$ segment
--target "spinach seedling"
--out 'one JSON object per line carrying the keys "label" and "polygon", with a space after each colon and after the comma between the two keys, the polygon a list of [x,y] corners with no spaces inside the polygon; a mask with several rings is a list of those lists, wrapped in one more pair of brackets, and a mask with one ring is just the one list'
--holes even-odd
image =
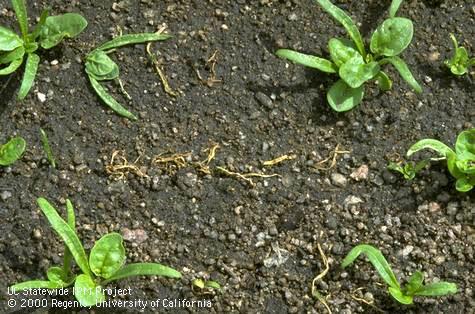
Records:
{"label": "spinach seedling", "polygon": [[77,36],[87,25],[87,21],[79,14],[70,13],[54,16],[48,16],[48,10],[43,10],[38,23],[31,33],[28,30],[28,20],[26,6],[24,0],[12,0],[12,4],[20,27],[21,37],[11,30],[0,26],[0,66],[4,66],[0,71],[0,75],[7,75],[16,71],[23,63],[24,59],[26,59],[24,74],[18,94],[20,100],[25,98],[32,86],[34,81],[40,60],[40,58],[36,52],[38,48],[49,49],[59,44],[63,39],[67,37],[71,38]]}
{"label": "spinach seedling", "polygon": [[351,264],[360,254],[366,255],[371,264],[375,267],[381,278],[385,281],[388,286],[388,291],[391,296],[399,302],[403,304],[412,304],[414,296],[442,296],[450,294],[455,294],[457,291],[457,287],[455,283],[443,282],[444,281],[423,285],[424,277],[423,272],[416,271],[409,279],[406,285],[402,289],[390,266],[380,250],[370,245],[362,244],[354,247],[344,259],[341,265],[344,268]]}
{"label": "spinach seedling", "polygon": [[[122,236],[117,233],[110,233],[103,236],[95,243],[88,257],[75,230],[75,216],[71,202],[67,200],[67,222],[61,218],[56,209],[44,197],[37,200],[39,206],[53,228],[65,243],[65,253],[62,267],[52,267],[47,270],[47,280],[34,280],[16,284],[11,287],[12,291],[38,288],[57,289],[70,286],[74,283],[74,295],[82,306],[93,306],[107,300],[102,286],[113,281],[132,276],[154,275],[172,278],[181,278],[181,273],[169,267],[155,263],[137,263],[124,265],[126,259]],[[71,269],[73,258],[81,272],[78,276],[74,274]]]}
{"label": "spinach seedling", "polygon": [[339,74],[340,79],[327,91],[327,99],[332,109],[338,112],[348,111],[358,105],[364,97],[363,83],[375,79],[378,83],[381,90],[385,91],[392,89],[392,82],[386,73],[382,71],[381,66],[389,63],[393,65],[403,78],[417,93],[421,93],[422,89],[413,76],[405,62],[398,56],[407,48],[413,38],[413,24],[410,19],[395,16],[402,0],[393,0],[389,10],[389,17],[375,31],[372,35],[370,43],[370,53],[365,50],[364,41],[356,25],[347,13],[327,0],[315,0],[319,5],[346,29],[352,41],[345,38],[332,38],[328,44],[331,60],[286,49],[277,50],[276,55],[302,65],[317,69],[323,72]]}
{"label": "spinach seedling", "polygon": [[56,168],[56,162],[46,133],[43,129],[40,128],[41,141],[48,160],[50,164],[53,168]]}
{"label": "spinach seedling", "polygon": [[155,33],[141,33],[139,34],[128,34],[117,37],[101,45],[86,56],[85,70],[88,75],[91,84],[93,88],[102,101],[114,111],[120,115],[133,120],[137,119],[135,115],[134,115],[126,109],[118,102],[100,85],[99,81],[102,81],[118,79],[119,75],[119,67],[108,55],[120,47],[131,44],[147,43],[148,42],[165,40],[173,36],[170,35]]}
{"label": "spinach seedling", "polygon": [[445,61],[445,65],[449,68],[452,74],[459,76],[463,75],[468,72],[469,67],[475,65],[475,57],[470,58],[467,51],[465,47],[459,47],[457,40],[454,34],[450,34],[450,36],[454,46],[454,53],[451,59]]}
{"label": "spinach seedling", "polygon": [[409,163],[403,164],[403,165],[392,162],[386,167],[390,170],[396,171],[402,174],[406,180],[411,180],[415,178],[416,174],[426,166],[429,162],[429,160],[422,160],[414,165],[413,163]]}
{"label": "spinach seedling", "polygon": [[26,147],[26,142],[21,136],[13,138],[5,144],[0,147],[0,166],[8,166],[12,164],[20,158],[24,152]]}
{"label": "spinach seedling", "polygon": [[192,282],[192,290],[195,290],[195,288],[199,289],[199,292],[203,294],[209,294],[213,292],[213,290],[220,291],[221,289],[221,285],[217,282],[212,280],[194,279]]}
{"label": "spinach seedling", "polygon": [[456,180],[456,189],[461,192],[466,192],[471,190],[475,185],[475,128],[461,132],[458,136],[455,145],[455,151],[440,141],[433,139],[424,139],[419,141],[410,147],[407,153],[408,157],[421,150],[428,149],[433,150],[439,154],[439,158],[431,158],[434,160],[446,159],[449,172]]}

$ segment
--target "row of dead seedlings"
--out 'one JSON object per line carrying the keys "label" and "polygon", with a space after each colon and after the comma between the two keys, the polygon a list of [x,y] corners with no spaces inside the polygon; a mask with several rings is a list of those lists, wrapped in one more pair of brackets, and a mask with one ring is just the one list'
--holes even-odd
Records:
{"label": "row of dead seedlings", "polygon": [[[218,166],[211,168],[210,163],[215,159],[217,150],[220,146],[217,144],[212,144],[212,146],[204,150],[207,155],[206,159],[195,162],[191,161],[193,156],[191,152],[179,153],[165,153],[157,155],[152,158],[152,165],[165,171],[170,175],[183,168],[189,167],[193,167],[199,172],[205,175],[212,175],[214,170],[226,176],[232,177],[243,181],[255,188],[256,185],[252,178],[265,178],[278,177],[281,175],[275,174],[267,174],[255,172],[241,173],[227,169],[227,168]],[[115,150],[112,154],[110,161],[105,168],[107,174],[117,180],[125,179],[128,174],[133,174],[139,177],[148,177],[145,172],[144,167],[139,165],[140,156],[132,163],[127,160],[124,151],[120,150]],[[263,166],[274,166],[286,160],[290,160],[296,157],[285,155],[275,159],[263,162]]]}

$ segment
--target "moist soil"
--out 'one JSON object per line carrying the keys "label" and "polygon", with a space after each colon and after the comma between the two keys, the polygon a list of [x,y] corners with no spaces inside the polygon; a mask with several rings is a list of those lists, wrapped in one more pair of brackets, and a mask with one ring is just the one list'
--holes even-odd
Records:
{"label": "moist soil", "polygon": [[[333,313],[473,313],[475,276],[475,206],[472,192],[458,193],[443,161],[432,163],[412,181],[406,181],[397,173],[387,171],[389,161],[402,161],[409,146],[421,138],[435,138],[453,146],[458,133],[475,125],[473,73],[457,79],[445,70],[443,61],[451,56],[450,32],[475,55],[475,1],[404,1],[398,15],[411,18],[415,24],[414,40],[402,56],[425,91],[420,95],[414,94],[393,69],[386,68],[394,82],[392,91],[381,93],[375,84],[368,84],[363,103],[348,113],[333,113],[326,101],[326,91],[337,78],[278,59],[272,52],[281,47],[328,57],[327,43],[330,38],[346,34],[315,2],[308,0],[254,0],[78,1],[28,1],[30,23],[48,6],[53,14],[80,12],[89,22],[88,28],[75,40],[67,40],[50,51],[40,51],[41,61],[34,88],[23,102],[15,100],[22,73],[2,78],[0,109],[0,142],[19,134],[27,140],[26,154],[12,166],[0,168],[0,312],[32,313],[33,308],[8,308],[7,287],[17,282],[44,278],[48,267],[61,264],[63,245],[35,203],[38,197],[45,197],[63,214],[67,197],[75,204],[78,234],[87,250],[106,232],[119,232],[124,236],[128,262],[159,262],[181,271],[182,280],[144,277],[126,279],[108,286],[131,289],[132,293],[114,300],[209,300],[212,307],[147,307],[144,312],[326,313],[324,305],[311,294],[312,280],[326,269],[318,245],[329,262],[329,270],[315,285]],[[87,51],[120,33],[154,32],[163,25],[174,38],[151,45],[176,97],[166,93],[143,45],[124,47],[110,55],[119,64],[121,81],[130,98],[125,97],[117,83],[105,83],[111,94],[140,118],[134,122],[116,115],[101,102],[89,85],[82,61]],[[402,283],[417,269],[425,272],[427,282],[443,280],[457,283],[458,294],[439,298],[416,298],[413,306],[400,306],[390,297],[372,265],[362,258],[343,271],[339,265],[352,246],[366,242],[380,248]],[[387,14],[390,1],[334,1],[357,21],[366,40]],[[56,170],[49,165],[40,142],[39,127],[47,132],[57,163]],[[210,279],[221,283],[220,292],[192,290],[191,281],[197,278]],[[1,0],[1,25],[17,28],[10,2]],[[76,307],[63,312],[140,312],[140,308],[84,309]],[[262,163],[286,155],[290,158],[269,167]],[[124,165],[126,159],[129,167],[121,172],[110,165],[113,152],[117,152],[112,166]],[[269,176],[244,178],[232,173],[255,173]],[[176,162],[156,162],[181,153]],[[52,306],[37,311],[62,312]],[[72,296],[59,299],[72,302]]]}

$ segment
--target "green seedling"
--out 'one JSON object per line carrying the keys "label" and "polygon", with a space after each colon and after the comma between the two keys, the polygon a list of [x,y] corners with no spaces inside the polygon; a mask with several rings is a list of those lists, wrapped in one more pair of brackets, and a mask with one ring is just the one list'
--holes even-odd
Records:
{"label": "green seedling", "polygon": [[221,290],[221,286],[218,282],[210,280],[196,279],[195,278],[192,282],[192,289],[199,289],[200,293],[207,294],[212,293],[213,290],[219,291]]}
{"label": "green seedling", "polygon": [[40,60],[40,58],[36,52],[39,47],[46,49],[50,49],[59,44],[65,38],[71,38],[76,36],[83,31],[87,25],[87,21],[79,14],[70,13],[54,16],[48,16],[48,10],[43,10],[38,23],[31,33],[28,30],[28,21],[25,0],[12,0],[12,5],[14,10],[20,27],[21,37],[11,30],[7,28],[0,26],[0,66],[4,66],[0,69],[0,75],[8,75],[14,72],[22,65],[24,60],[26,59],[25,69],[21,85],[18,94],[19,100],[24,99],[32,87],[37,71]]}
{"label": "green seedling", "polygon": [[442,296],[450,294],[454,294],[457,292],[457,288],[456,284],[442,281],[423,285],[424,277],[423,272],[416,271],[409,279],[406,285],[402,289],[389,264],[381,252],[377,249],[370,245],[362,244],[356,246],[350,251],[341,264],[343,269],[348,266],[361,254],[366,255],[371,264],[375,267],[381,278],[385,281],[388,286],[388,291],[391,296],[399,302],[407,305],[413,303],[413,298],[417,296]]}
{"label": "green seedling", "polygon": [[423,160],[415,164],[411,163],[407,163],[403,164],[403,165],[392,162],[386,167],[390,170],[396,171],[402,174],[406,180],[411,180],[415,178],[416,174],[426,166],[429,162],[429,160]]}
{"label": "green seedling", "polygon": [[454,46],[454,53],[451,59],[445,61],[445,64],[450,70],[452,74],[459,76],[463,75],[468,72],[469,67],[475,65],[475,57],[470,58],[467,51],[465,47],[459,47],[457,40],[454,34],[450,34],[450,36]]}
{"label": "green seedling", "polygon": [[450,173],[456,180],[456,189],[461,192],[469,192],[475,185],[475,128],[461,132],[458,136],[455,145],[455,151],[440,141],[433,139],[424,139],[419,141],[410,147],[407,153],[408,157],[419,151],[426,149],[431,149],[439,154],[439,158],[433,158],[430,160],[439,160],[443,159],[447,160],[447,166]]}
{"label": "green seedling", "polygon": [[363,39],[356,25],[347,13],[327,0],[315,0],[319,5],[346,29],[351,40],[344,38],[332,38],[328,44],[331,60],[286,49],[278,49],[276,55],[302,65],[320,70],[324,72],[337,74],[341,78],[327,91],[327,99],[332,109],[338,112],[348,111],[358,105],[364,97],[364,83],[373,79],[377,81],[381,90],[386,91],[392,89],[392,82],[386,73],[382,71],[381,67],[386,64],[392,64],[404,79],[418,94],[423,90],[413,76],[405,62],[398,56],[406,49],[411,42],[413,35],[413,22],[407,18],[395,17],[402,0],[393,0],[389,10],[389,17],[375,31],[372,35],[370,43],[370,53],[366,51]]}
{"label": "green seedling", "polygon": [[15,162],[21,157],[25,150],[26,144],[25,140],[21,136],[13,138],[5,144],[0,147],[0,166],[9,166]]}
{"label": "green seedling", "polygon": [[[73,207],[70,201],[66,202],[67,214],[67,222],[61,218],[56,209],[45,198],[39,198],[37,201],[40,208],[45,215],[52,227],[65,243],[65,253],[62,267],[50,267],[47,272],[47,280],[34,280],[16,284],[10,288],[14,291],[42,288],[51,289],[57,289],[71,286],[74,282],[74,295],[82,306],[93,306],[105,301],[106,297],[102,287],[113,281],[132,276],[153,275],[174,278],[181,278],[181,273],[169,267],[155,263],[137,263],[124,265],[126,259],[122,236],[117,233],[110,233],[103,236],[96,242],[90,252],[88,257],[75,230],[75,217]],[[75,275],[72,270],[72,262],[73,258],[82,273]]]}
{"label": "green seedling", "polygon": [[91,85],[97,94],[107,106],[120,115],[133,120],[137,119],[135,115],[134,115],[126,109],[109,94],[107,92],[105,88],[101,86],[100,81],[104,81],[118,79],[119,75],[119,67],[109,56],[115,49],[126,45],[145,43],[155,41],[162,41],[172,37],[171,35],[155,33],[142,33],[138,34],[130,34],[117,37],[101,45],[86,56],[85,70],[88,75]]}
{"label": "green seedling", "polygon": [[56,168],[56,164],[54,156],[51,148],[49,142],[46,132],[42,129],[40,128],[41,139],[44,151],[45,151],[47,158],[49,162],[53,168]]}

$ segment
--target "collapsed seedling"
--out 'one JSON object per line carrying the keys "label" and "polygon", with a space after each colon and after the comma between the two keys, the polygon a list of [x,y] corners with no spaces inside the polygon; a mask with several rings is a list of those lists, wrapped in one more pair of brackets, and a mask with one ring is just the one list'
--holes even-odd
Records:
{"label": "collapsed seedling", "polygon": [[415,178],[416,174],[424,168],[429,162],[429,160],[422,160],[415,164],[411,162],[405,163],[395,163],[393,162],[389,163],[387,167],[389,170],[396,171],[402,174],[406,180],[411,180]]}
{"label": "collapsed seedling", "polygon": [[[340,144],[337,144],[334,150],[330,153],[328,157],[320,161],[315,165],[313,167],[319,170],[330,170],[336,166],[337,162],[338,155],[343,154],[348,154],[352,152],[350,151],[344,150],[340,150]],[[330,165],[326,166],[325,165],[330,161]]]}
{"label": "collapsed seedling", "polygon": [[128,173],[133,173],[140,177],[147,177],[147,175],[136,165],[139,160],[141,156],[137,157],[137,158],[133,163],[129,163],[125,156],[123,151],[117,150],[112,153],[111,159],[109,163],[105,168],[107,173],[112,176],[117,180],[122,179],[126,177]]}
{"label": "collapsed seedling", "polygon": [[39,47],[47,50],[52,48],[59,44],[65,38],[73,38],[82,32],[87,25],[87,22],[80,14],[70,13],[54,16],[48,16],[48,10],[43,10],[38,23],[30,34],[28,30],[28,19],[25,0],[12,0],[12,4],[19,24],[22,38],[9,29],[0,26],[0,65],[6,65],[0,71],[0,75],[7,75],[13,73],[22,65],[24,60],[26,59],[24,74],[18,94],[18,99],[24,99],[32,87],[37,71],[40,60],[39,55],[35,53]]}
{"label": "collapsed seedling", "polygon": [[119,66],[108,56],[118,48],[128,45],[146,43],[154,41],[162,41],[173,37],[170,35],[158,33],[141,33],[139,34],[133,34],[121,35],[101,45],[87,55],[85,63],[85,69],[92,87],[105,104],[118,114],[122,116],[133,120],[137,120],[137,117],[126,109],[108,93],[104,87],[98,82],[119,79]]}
{"label": "collapsed seedling", "polygon": [[364,97],[364,83],[371,80],[377,80],[381,90],[386,91],[392,89],[392,82],[386,73],[380,67],[388,63],[393,65],[403,78],[417,93],[421,93],[422,89],[413,76],[406,64],[399,56],[409,45],[413,36],[413,25],[410,19],[395,16],[402,0],[393,0],[389,10],[389,18],[384,21],[372,35],[370,45],[371,53],[366,52],[363,39],[356,25],[347,13],[327,0],[315,0],[319,5],[346,29],[352,41],[344,38],[332,38],[328,44],[331,60],[301,53],[287,49],[280,49],[276,52],[277,56],[311,68],[315,68],[326,73],[338,74],[340,78],[329,90],[327,94],[327,100],[332,109],[338,112],[347,111],[357,106]]}
{"label": "collapsed seedling", "polygon": [[266,161],[262,162],[262,165],[265,166],[274,166],[279,164],[285,161],[292,160],[296,158],[298,156],[294,155],[286,155],[288,154],[277,157],[271,160]]}
{"label": "collapsed seedling", "polygon": [[0,166],[8,166],[12,164],[18,160],[23,154],[26,148],[26,144],[25,140],[21,137],[14,137],[4,145],[0,146]]}
{"label": "collapsed seedling", "polygon": [[[319,302],[323,304],[329,314],[333,314],[327,302],[326,301],[330,296],[330,294],[326,295],[328,296],[323,296],[318,290],[316,286],[317,282],[325,277],[329,270],[330,269],[328,259],[324,253],[322,249],[320,244],[318,242],[317,247],[320,255],[324,265],[324,270],[313,279],[311,287],[311,292],[312,296],[318,300]],[[331,250],[332,245],[327,249]]]}
{"label": "collapsed seedling", "polygon": [[[102,287],[113,281],[134,276],[154,275],[171,278],[181,278],[181,273],[169,267],[156,263],[136,263],[125,265],[126,256],[122,236],[117,233],[110,233],[103,236],[95,243],[90,252],[88,257],[80,240],[75,230],[75,216],[72,204],[68,199],[66,203],[67,213],[67,222],[61,218],[56,209],[45,198],[39,198],[37,201],[40,208],[48,220],[52,227],[65,243],[65,250],[62,267],[50,267],[47,272],[47,280],[38,280],[28,281],[16,284],[11,287],[12,291],[43,288],[50,289],[57,289],[71,286],[74,282],[74,295],[82,306],[94,306],[105,301],[106,297]],[[78,276],[72,271],[72,263],[74,259],[81,272]]]}
{"label": "collapsed seedling", "polygon": [[[475,128],[461,132],[458,136],[455,145],[455,151],[440,141],[433,139],[424,139],[419,141],[410,147],[407,153],[408,158],[415,153],[425,149],[429,149],[438,153],[439,157],[428,159],[431,160],[447,160],[447,167],[450,173],[456,180],[456,189],[461,192],[469,192],[475,185]],[[413,172],[410,172],[409,175],[405,174],[406,179],[413,177]],[[427,161],[424,160],[418,163],[426,163]],[[416,164],[415,170],[418,168]]]}
{"label": "collapsed seedling", "polygon": [[423,272],[416,271],[409,279],[406,285],[402,289],[389,264],[381,252],[376,248],[370,245],[362,244],[354,247],[343,260],[341,265],[343,269],[351,264],[360,254],[364,254],[375,268],[380,276],[388,286],[388,293],[400,303],[408,305],[413,303],[413,298],[417,296],[442,296],[450,294],[454,294],[457,292],[457,288],[456,284],[442,281],[423,285],[424,277]]}
{"label": "collapsed seedling", "polygon": [[453,55],[451,59],[445,61],[445,65],[449,68],[452,74],[459,76],[466,74],[471,66],[475,66],[475,57],[470,58],[467,51],[466,47],[460,47],[454,34],[450,34],[450,36],[454,46],[454,51]]}

